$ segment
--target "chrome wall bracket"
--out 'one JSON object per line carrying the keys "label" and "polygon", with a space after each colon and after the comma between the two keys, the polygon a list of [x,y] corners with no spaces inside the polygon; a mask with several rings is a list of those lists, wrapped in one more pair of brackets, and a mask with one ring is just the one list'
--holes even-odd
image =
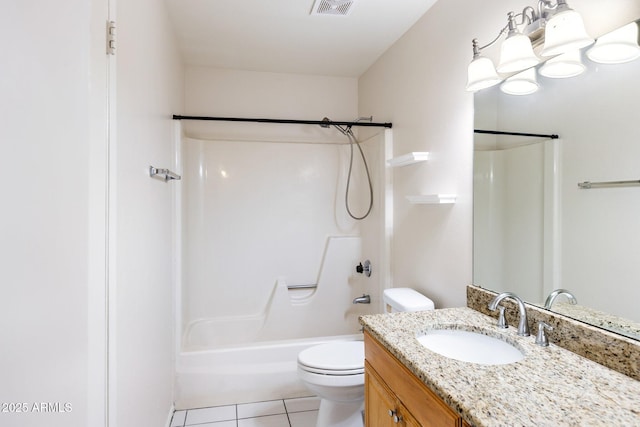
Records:
{"label": "chrome wall bracket", "polygon": [[168,169],[156,168],[150,165],[149,169],[149,173],[150,177],[155,177],[163,180],[166,182],[170,180],[181,180],[181,176],[175,173]]}

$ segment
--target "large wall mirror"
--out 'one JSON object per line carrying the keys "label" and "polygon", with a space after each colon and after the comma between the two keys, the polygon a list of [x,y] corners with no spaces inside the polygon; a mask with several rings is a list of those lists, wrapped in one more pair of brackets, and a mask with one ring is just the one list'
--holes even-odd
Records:
{"label": "large wall mirror", "polygon": [[555,79],[538,76],[540,88],[536,93],[525,96],[506,95],[498,86],[475,93],[475,128],[541,134],[558,134],[558,138],[476,134],[474,158],[474,284],[497,292],[513,291],[530,303],[543,306],[550,292],[560,288],[569,290],[578,302],[574,305],[568,296],[561,295],[554,301],[551,310],[640,340],[640,59],[621,64],[600,64],[589,61],[582,52],[585,73],[575,77]]}

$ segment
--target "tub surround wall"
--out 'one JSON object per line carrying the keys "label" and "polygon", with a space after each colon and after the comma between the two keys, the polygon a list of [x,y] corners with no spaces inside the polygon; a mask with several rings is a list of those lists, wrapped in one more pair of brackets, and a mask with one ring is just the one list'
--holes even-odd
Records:
{"label": "tub surround wall", "polygon": [[[355,221],[347,215],[344,204],[350,150],[347,137],[334,129],[308,125],[183,121],[185,136],[182,140],[182,268],[181,301],[177,322],[183,338],[180,349],[201,349],[268,341],[355,333],[358,329],[357,315],[379,311],[379,294],[384,270],[382,232],[384,228],[386,132],[380,129],[373,135],[360,141],[368,162],[374,189],[374,204],[372,214],[363,221]],[[357,116],[357,79],[349,78],[216,69],[188,66],[185,78],[185,114],[227,117],[354,120]],[[369,198],[365,172],[356,148],[350,187],[350,207],[357,216],[367,211]],[[356,274],[355,265],[370,258],[376,272],[372,277]],[[319,284],[316,290],[286,291],[286,285]],[[352,299],[365,293],[371,295],[371,305],[352,305]],[[362,241],[346,250],[338,248],[338,243],[353,238]],[[339,253],[340,265],[322,267]],[[321,312],[332,317],[316,326]],[[243,334],[229,333],[236,326]]]}
{"label": "tub surround wall", "polygon": [[[640,381],[640,342],[561,315],[526,303],[529,326],[534,335],[539,321],[543,321],[553,326],[553,330],[546,332],[550,342],[616,371]],[[488,305],[497,294],[488,290],[474,286],[467,286],[467,306],[484,314],[497,318],[498,311],[493,312],[488,309]],[[510,325],[517,325],[519,318],[517,304],[509,298],[500,303],[507,308],[505,312]]]}
{"label": "tub surround wall", "polygon": [[[199,349],[277,340],[356,333],[358,329],[357,315],[379,311],[376,304],[354,305],[351,300],[366,293],[378,300],[380,275],[368,277],[355,271],[357,263],[376,256],[376,244],[361,245],[360,228],[378,221],[381,201],[374,196],[374,214],[359,222],[348,217],[344,204],[349,152],[349,145],[255,141],[209,141],[183,138],[182,213],[182,323],[180,327],[184,340],[181,349]],[[350,190],[350,205],[354,212],[366,212],[368,205],[368,186],[363,169],[355,161]],[[375,139],[361,144],[369,159],[374,189],[379,187],[378,165],[385,141]],[[290,286],[316,285],[315,289],[286,290]]]}
{"label": "tub surround wall", "polygon": [[[282,278],[273,281],[265,280],[270,286],[263,298],[262,306],[256,315],[234,315],[191,321],[187,327],[183,344],[185,350],[193,350],[254,344],[277,340],[285,340],[356,333],[359,329],[357,319],[360,314],[376,312],[371,305],[361,304],[355,305],[351,303],[355,297],[371,291],[377,298],[377,291],[367,286],[366,277],[356,274],[354,268],[360,258],[361,250],[361,239],[357,237],[328,237],[327,245],[322,261],[316,289],[297,289],[287,290],[289,285],[297,285]],[[230,282],[211,280],[210,287],[218,285],[231,286]],[[222,291],[217,291],[218,295],[222,296]]]}

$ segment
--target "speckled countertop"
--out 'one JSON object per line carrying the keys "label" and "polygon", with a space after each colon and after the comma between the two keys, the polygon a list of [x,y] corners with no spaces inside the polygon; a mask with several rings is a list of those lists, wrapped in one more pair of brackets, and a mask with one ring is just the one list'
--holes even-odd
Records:
{"label": "speckled countertop", "polygon": [[[519,337],[513,327],[503,330],[496,328],[495,319],[467,307],[409,313],[396,313],[361,316],[360,323],[410,370],[468,422],[475,426],[640,426],[640,382],[552,344],[546,348],[535,345],[535,336]],[[415,338],[420,332],[441,327],[479,331],[512,343],[525,354],[525,358],[518,362],[506,365],[482,365],[459,361],[442,356],[423,347]]]}
{"label": "speckled countertop", "polygon": [[607,330],[638,340],[640,340],[640,323],[624,318],[583,306],[578,304],[574,305],[567,302],[557,302],[553,307],[553,311]]}

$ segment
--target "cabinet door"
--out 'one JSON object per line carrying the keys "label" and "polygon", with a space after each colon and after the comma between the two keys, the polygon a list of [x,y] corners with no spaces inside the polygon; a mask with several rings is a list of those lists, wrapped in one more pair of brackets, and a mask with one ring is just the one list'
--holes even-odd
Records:
{"label": "cabinet door", "polygon": [[422,427],[421,425],[410,413],[403,405],[400,405],[400,407],[399,411],[402,423],[400,425],[407,427]]}
{"label": "cabinet door", "polygon": [[421,427],[419,423],[412,417],[408,411],[396,398],[393,394],[383,383],[370,366],[367,366],[365,373],[365,426],[370,427]]}
{"label": "cabinet door", "polygon": [[372,371],[368,365],[365,369],[365,423],[366,427],[388,427],[395,426],[389,411],[397,411],[397,404],[395,399]]}
{"label": "cabinet door", "polygon": [[[421,427],[459,427],[463,425],[462,418],[454,412],[434,393],[430,390],[376,340],[365,332],[365,372],[370,371],[377,379],[395,400],[397,408],[404,407],[409,409],[410,413],[405,409],[398,409],[394,406],[392,409],[404,414],[405,425]],[[374,427],[391,425],[397,426],[392,420],[392,424],[367,424],[367,427]],[[388,413],[389,409],[383,409]],[[380,409],[380,414],[384,411]]]}

